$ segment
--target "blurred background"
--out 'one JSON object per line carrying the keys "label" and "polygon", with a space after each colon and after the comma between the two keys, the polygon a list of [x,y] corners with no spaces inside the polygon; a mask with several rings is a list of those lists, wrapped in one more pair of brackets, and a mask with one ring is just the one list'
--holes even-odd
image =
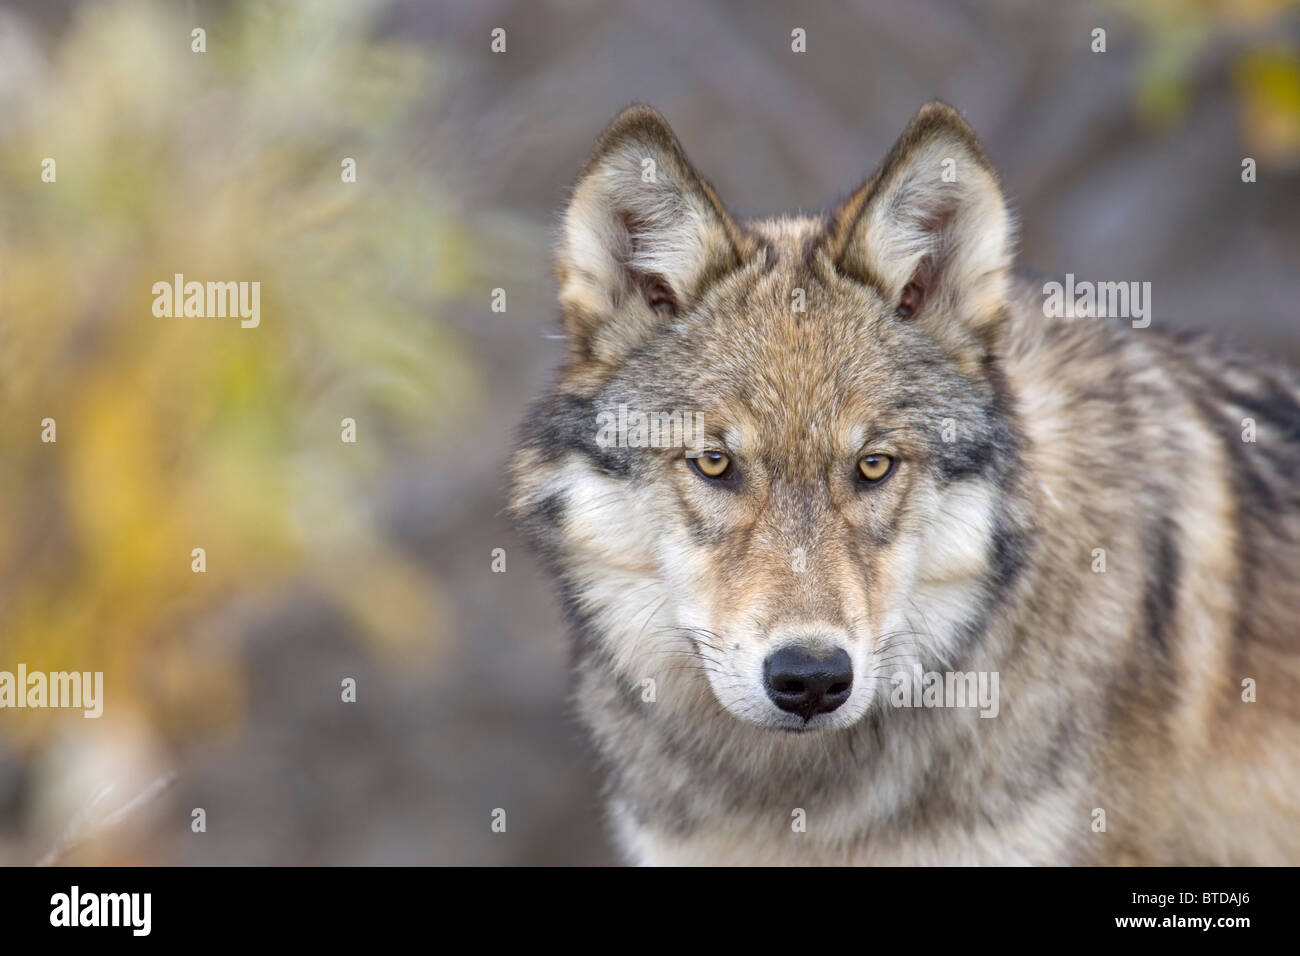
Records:
{"label": "blurred background", "polygon": [[[567,639],[547,581],[502,514],[503,466],[519,416],[560,359],[549,241],[569,185],[603,124],[633,100],[657,105],[734,212],[747,217],[827,207],[869,175],[918,105],[936,95],[960,107],[982,136],[1021,220],[1021,268],[1036,275],[1152,282],[1155,324],[1210,328],[1274,354],[1300,360],[1300,8],[1290,0],[1138,0],[1090,3],[858,0],[800,3],[557,0],[148,2],[141,0],[2,0],[0,17],[0,671],[103,671],[105,708],[98,721],[69,710],[0,710],[0,863],[327,864],[595,864],[612,862],[595,775],[567,701]],[[261,326],[242,330],[237,319],[154,317],[152,285],[180,272],[188,279],[261,282]],[[1242,183],[1243,158],[1256,160],[1258,182]],[[806,30],[807,53],[791,52],[794,28]],[[506,30],[506,52],[490,52],[493,29]],[[343,418],[356,420],[356,443],[341,441]],[[342,182],[343,159],[356,160],[356,183]],[[505,549],[506,573],[492,572],[493,549]],[[342,701],[343,679],[356,680],[356,703]],[[205,549],[206,571],[192,571],[192,549]],[[506,833],[491,831],[495,809],[506,810]],[[42,442],[43,420],[54,419],[57,442]],[[192,52],[194,28],[203,28],[206,53]]]}

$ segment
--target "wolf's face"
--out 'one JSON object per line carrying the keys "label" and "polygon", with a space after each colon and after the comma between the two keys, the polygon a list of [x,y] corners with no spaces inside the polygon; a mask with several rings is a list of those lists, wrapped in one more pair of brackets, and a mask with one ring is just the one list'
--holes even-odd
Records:
{"label": "wolf's face", "polygon": [[701,706],[685,674],[705,677],[716,701],[740,720],[789,731],[849,726],[888,695],[893,674],[948,665],[965,650],[1015,559],[1003,516],[1003,491],[1015,474],[1017,451],[993,355],[1009,265],[1007,216],[994,178],[971,132],[952,110],[936,104],[921,111],[879,173],[830,217],[738,225],[730,219],[656,113],[638,107],[623,114],[603,137],[574,191],[558,256],[561,300],[574,354],[555,393],[537,405],[514,463],[515,507],[547,550],[589,649],[634,689],[653,679],[667,706]]}

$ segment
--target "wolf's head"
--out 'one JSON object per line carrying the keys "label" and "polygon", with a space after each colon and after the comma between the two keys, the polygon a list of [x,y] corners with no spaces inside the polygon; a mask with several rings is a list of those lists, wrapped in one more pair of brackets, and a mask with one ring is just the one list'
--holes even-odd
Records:
{"label": "wolf's head", "polygon": [[951,665],[968,650],[1017,561],[1004,501],[1017,467],[1017,440],[997,358],[1009,280],[1011,228],[997,179],[971,130],[952,108],[933,102],[918,113],[876,174],[829,216],[737,223],[694,169],[662,117],[644,106],[625,110],[601,137],[575,187],[559,237],[557,265],[563,321],[572,352],[555,390],[534,407],[513,462],[513,507],[549,556],[586,652],[635,692],[654,679],[660,703],[714,707],[698,693],[705,676],[717,703],[739,719],[786,731],[849,726],[887,696],[891,674]]}

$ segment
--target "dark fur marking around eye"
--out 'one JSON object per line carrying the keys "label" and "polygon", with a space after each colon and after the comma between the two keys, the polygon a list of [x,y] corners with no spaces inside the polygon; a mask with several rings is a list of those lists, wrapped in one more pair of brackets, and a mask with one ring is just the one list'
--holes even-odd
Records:
{"label": "dark fur marking around eye", "polygon": [[630,476],[632,450],[624,448],[604,448],[595,443],[591,424],[596,415],[596,405],[592,398],[569,393],[550,395],[536,404],[535,412],[530,418],[523,435],[525,442],[537,449],[544,461],[553,462],[570,453],[581,454],[603,473],[611,477],[624,478]]}

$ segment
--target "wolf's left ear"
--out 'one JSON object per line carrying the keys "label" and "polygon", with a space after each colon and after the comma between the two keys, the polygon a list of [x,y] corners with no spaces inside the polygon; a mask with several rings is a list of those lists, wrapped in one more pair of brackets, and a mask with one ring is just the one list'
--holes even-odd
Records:
{"label": "wolf's left ear", "polygon": [[1012,225],[996,176],[972,129],[953,108],[936,100],[920,108],[876,175],[841,206],[834,216],[826,249],[841,272],[877,287],[903,317],[956,317],[983,338],[1003,311],[1012,256]]}
{"label": "wolf's left ear", "polygon": [[738,266],[754,244],[733,222],[707,182],[695,171],[665,120],[649,106],[634,106],[621,113],[600,138],[579,178],[565,214],[555,259],[565,326],[580,358],[604,362],[617,361],[672,315],[689,307],[716,277]]}

